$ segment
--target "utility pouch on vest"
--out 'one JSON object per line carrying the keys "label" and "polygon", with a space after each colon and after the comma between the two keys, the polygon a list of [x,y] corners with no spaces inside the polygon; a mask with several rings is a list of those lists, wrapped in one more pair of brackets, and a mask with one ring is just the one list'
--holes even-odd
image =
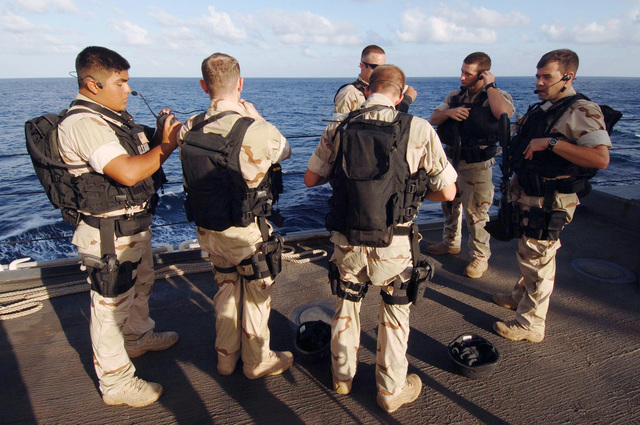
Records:
{"label": "utility pouch on vest", "polygon": [[393,226],[390,226],[383,230],[369,230],[347,229],[345,233],[348,241],[351,245],[362,245],[370,247],[385,247],[389,246],[393,237]]}
{"label": "utility pouch on vest", "polygon": [[558,210],[547,212],[541,208],[531,208],[529,211],[524,213],[524,216],[528,218],[528,223],[523,230],[525,235],[537,240],[550,240],[554,241],[559,239],[560,232],[566,223],[568,215],[566,211]]}
{"label": "utility pouch on vest", "polygon": [[413,305],[417,305],[423,297],[428,283],[433,277],[435,268],[430,258],[421,254],[416,266],[414,266],[411,278],[407,290],[407,295],[409,300]]}
{"label": "utility pouch on vest", "polygon": [[337,295],[340,279],[340,275],[338,266],[333,262],[329,262],[328,272],[328,276],[332,295]]}
{"label": "utility pouch on vest", "polygon": [[140,213],[128,218],[123,218],[115,221],[115,233],[117,237],[130,236],[137,234],[149,229],[149,228],[152,223],[153,215],[150,213]]}

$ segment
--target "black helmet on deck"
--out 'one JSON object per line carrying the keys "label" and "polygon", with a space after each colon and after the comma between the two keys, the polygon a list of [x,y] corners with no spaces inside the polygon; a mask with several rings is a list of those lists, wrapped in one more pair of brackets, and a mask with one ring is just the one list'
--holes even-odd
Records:
{"label": "black helmet on deck", "polygon": [[448,345],[448,352],[450,357],[456,366],[464,376],[473,379],[485,379],[491,377],[495,369],[499,359],[499,354],[496,348],[487,340],[475,334],[461,334]]}

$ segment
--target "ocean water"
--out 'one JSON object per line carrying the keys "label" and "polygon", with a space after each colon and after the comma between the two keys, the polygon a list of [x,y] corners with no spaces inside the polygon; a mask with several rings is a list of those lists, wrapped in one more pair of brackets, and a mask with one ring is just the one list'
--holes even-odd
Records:
{"label": "ocean water", "polygon": [[[0,79],[0,132],[2,139],[0,146],[0,265],[28,256],[36,262],[76,255],[75,248],[69,242],[74,229],[62,221],[59,212],[50,205],[35,175],[25,147],[24,122],[33,117],[49,112],[58,112],[68,106],[78,92],[75,79]],[[323,229],[330,189],[329,185],[308,189],[302,184],[307,162],[332,114],[333,98],[337,87],[354,79],[269,79],[251,78],[245,80],[243,97],[254,104],[266,119],[276,125],[291,142],[293,157],[283,163],[285,192],[278,204],[286,220],[279,232],[283,234],[304,230]],[[640,140],[640,78],[624,78],[580,77],[575,80],[575,88],[600,104],[607,104],[624,113],[623,120],[618,123],[612,136],[611,165],[594,179],[595,186],[628,184],[640,182],[640,149],[636,149]],[[153,226],[153,242],[178,246],[181,242],[196,239],[194,225],[186,222],[183,207],[184,196],[179,158],[176,151],[164,166],[169,182],[164,189]],[[132,89],[142,94],[156,113],[163,107],[172,107],[181,121],[208,107],[208,97],[201,91],[197,78],[133,78],[130,82]],[[419,96],[409,110],[413,114],[427,119],[448,92],[459,86],[458,77],[444,78],[409,78],[408,83],[416,88]],[[497,77],[497,84],[513,96],[517,114],[524,114],[529,104],[538,101],[533,92],[534,77]],[[128,108],[138,122],[153,126],[155,120],[140,96],[130,96]],[[426,202],[422,208],[418,219],[441,218],[440,205]],[[501,173],[496,165],[494,172],[494,182],[498,188]]]}

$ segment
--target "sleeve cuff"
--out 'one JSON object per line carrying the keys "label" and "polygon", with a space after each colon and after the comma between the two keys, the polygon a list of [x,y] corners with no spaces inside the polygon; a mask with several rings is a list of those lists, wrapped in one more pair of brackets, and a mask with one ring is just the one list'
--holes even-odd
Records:
{"label": "sleeve cuff", "polygon": [[103,169],[110,161],[119,156],[124,155],[129,155],[119,142],[113,141],[108,143],[101,146],[92,153],[89,159],[89,163],[94,170],[100,174],[104,174]]}

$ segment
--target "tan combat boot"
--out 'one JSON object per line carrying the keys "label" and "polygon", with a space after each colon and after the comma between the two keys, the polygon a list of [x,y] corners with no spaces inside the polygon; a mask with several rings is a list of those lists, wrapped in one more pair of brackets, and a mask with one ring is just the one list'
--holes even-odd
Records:
{"label": "tan combat boot", "polygon": [[499,321],[494,323],[493,328],[497,334],[507,339],[515,341],[525,340],[536,343],[541,342],[544,338],[544,332],[536,332],[526,328],[516,320],[512,320],[505,322]]}
{"label": "tan combat boot", "polygon": [[105,404],[113,405],[125,404],[134,407],[141,407],[146,406],[154,402],[159,398],[163,391],[162,387],[159,383],[148,382],[133,376],[133,378],[119,390],[113,393],[103,394],[103,400]]}
{"label": "tan combat boot", "polygon": [[488,262],[477,258],[474,258],[472,262],[465,268],[464,273],[468,277],[476,279],[481,277],[488,268]]}
{"label": "tan combat boot", "polygon": [[169,331],[167,332],[153,332],[152,334],[140,341],[132,343],[125,342],[125,349],[130,358],[135,358],[144,354],[148,351],[160,351],[168,348],[175,344],[178,340],[180,336],[175,332]]}
{"label": "tan combat boot", "polygon": [[419,376],[415,374],[411,374],[406,377],[406,382],[400,393],[394,396],[388,396],[378,393],[377,398],[377,404],[388,413],[392,413],[405,404],[412,402],[417,399],[422,389],[422,382]]}
{"label": "tan combat boot", "polygon": [[271,350],[269,359],[263,361],[257,364],[253,365],[244,364],[243,371],[246,377],[250,379],[257,379],[267,375],[277,375],[282,373],[288,369],[293,363],[293,356],[291,352],[287,351],[277,352]]}
{"label": "tan combat boot", "polygon": [[433,255],[452,254],[457,254],[461,251],[460,247],[447,246],[443,243],[438,243],[440,244],[431,245],[426,248],[428,253]]}

